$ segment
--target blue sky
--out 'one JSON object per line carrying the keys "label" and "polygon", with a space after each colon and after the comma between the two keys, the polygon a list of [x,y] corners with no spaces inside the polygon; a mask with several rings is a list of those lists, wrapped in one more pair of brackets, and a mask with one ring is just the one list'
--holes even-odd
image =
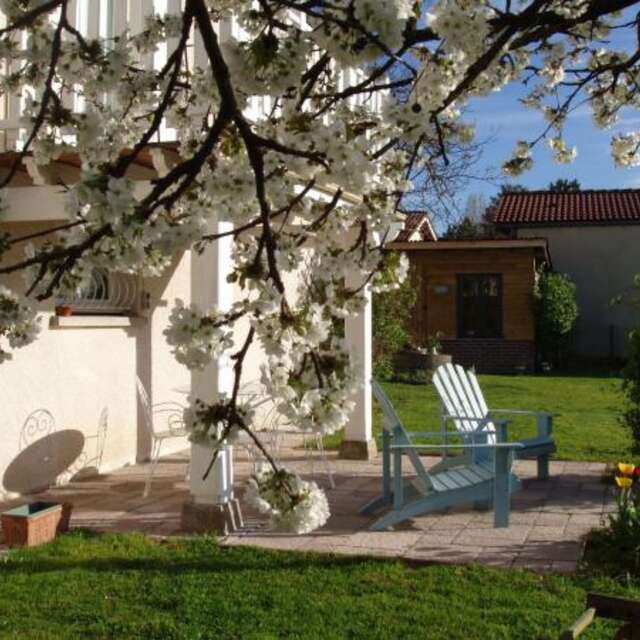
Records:
{"label": "blue sky", "polygon": [[[564,137],[568,145],[578,146],[578,156],[572,164],[566,165],[554,162],[549,149],[543,141],[534,148],[534,169],[510,181],[518,183],[532,189],[546,188],[549,183],[559,178],[578,179],[583,188],[640,188],[640,167],[630,168],[618,168],[614,166],[610,152],[610,140],[613,133],[640,129],[640,111],[627,111],[610,130],[601,130],[593,125],[589,105],[583,105],[571,114],[566,124]],[[480,175],[490,171],[501,181],[505,181],[500,170],[501,163],[510,157],[516,140],[523,139],[531,141],[543,131],[546,124],[539,112],[523,107],[517,99],[526,93],[521,83],[514,83],[501,91],[472,102],[465,118],[476,124],[476,137],[478,141],[486,140],[482,156],[474,172]],[[631,28],[611,34],[609,47],[617,49],[635,50],[637,36]],[[496,193],[498,185],[472,180],[459,198],[459,203],[463,208],[468,194],[475,193],[490,197]],[[633,18],[633,14],[626,10],[621,20]]]}
{"label": "blue sky", "polygon": [[[592,124],[590,108],[586,105],[580,107],[569,117],[565,129],[565,139],[569,145],[578,146],[578,156],[574,162],[567,165],[554,162],[548,147],[541,141],[533,151],[534,168],[511,181],[533,188],[546,188],[548,183],[558,178],[578,178],[583,188],[640,188],[640,168],[615,168],[610,153],[610,140],[613,133],[620,131],[640,129],[640,112],[628,112],[612,129],[602,130]],[[531,140],[542,132],[546,124],[539,112],[524,107],[517,101],[522,92],[522,86],[510,85],[500,92],[484,98],[473,101],[465,119],[475,122],[477,141],[486,141],[475,173],[482,175],[487,171],[495,173],[501,181],[500,166],[510,155],[517,139]],[[497,190],[496,185],[472,180],[464,193],[482,193],[489,197]],[[461,200],[463,205],[467,195],[462,195]]]}

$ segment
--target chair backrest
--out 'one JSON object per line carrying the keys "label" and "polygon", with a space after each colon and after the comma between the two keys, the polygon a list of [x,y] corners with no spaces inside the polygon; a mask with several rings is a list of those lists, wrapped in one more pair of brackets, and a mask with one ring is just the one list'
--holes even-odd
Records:
{"label": "chair backrest", "polygon": [[[372,391],[382,410],[383,414],[383,428],[391,434],[395,436],[395,444],[411,444],[411,441],[401,420],[394,408],[393,405],[379,383],[375,379],[371,379]],[[415,449],[406,449],[405,453],[411,461],[417,474],[430,483],[429,475],[421,461],[419,455]]]}
{"label": "chair backrest", "polygon": [[[483,419],[487,417],[488,408],[475,374],[471,371],[467,371],[459,365],[446,364],[438,367],[433,377],[433,383],[440,397],[445,413],[451,416],[462,416],[458,419],[453,419],[454,424],[459,433],[464,435],[475,432],[479,425],[476,421],[463,419],[466,417]],[[495,434],[495,427],[490,421],[483,430],[491,434]],[[490,435],[488,439],[490,443],[495,443],[495,435]]]}
{"label": "chair backrest", "polygon": [[56,431],[56,425],[54,417],[51,412],[46,409],[37,409],[30,414],[25,420],[21,428],[19,442],[20,451],[25,449],[33,443],[46,437],[52,434]]}
{"label": "chair backrest", "polygon": [[144,385],[138,376],[136,376],[136,386],[138,398],[142,408],[144,422],[149,432],[153,436],[154,434],[154,426],[153,421],[152,408],[149,396]]}
{"label": "chair backrest", "polygon": [[400,418],[396,412],[390,400],[378,382],[374,378],[372,381],[372,390],[373,394],[380,406],[383,413],[383,428],[390,432],[396,427],[404,428]]}

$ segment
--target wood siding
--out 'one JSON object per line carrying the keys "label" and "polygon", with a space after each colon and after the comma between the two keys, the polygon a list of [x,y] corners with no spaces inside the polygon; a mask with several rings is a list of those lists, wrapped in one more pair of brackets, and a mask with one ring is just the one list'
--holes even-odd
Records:
{"label": "wood siding", "polygon": [[[425,345],[428,336],[440,331],[444,340],[457,340],[457,275],[465,273],[486,273],[502,275],[503,302],[503,340],[534,340],[533,294],[535,279],[535,257],[533,249],[509,249],[435,250],[415,250],[406,252],[419,283],[419,292],[411,327],[414,338],[420,344]],[[446,293],[436,291],[446,286]]]}

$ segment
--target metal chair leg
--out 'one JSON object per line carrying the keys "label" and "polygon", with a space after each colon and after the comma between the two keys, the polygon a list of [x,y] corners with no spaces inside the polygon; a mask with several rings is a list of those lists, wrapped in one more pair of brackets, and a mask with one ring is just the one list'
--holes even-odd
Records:
{"label": "metal chair leg", "polygon": [[318,450],[320,454],[321,459],[325,467],[325,470],[328,477],[330,487],[333,489],[335,488],[335,483],[329,461],[324,450],[323,439],[321,434],[316,434],[316,441]]}
{"label": "metal chair leg", "polygon": [[305,456],[308,462],[310,474],[313,478],[315,475],[315,461],[307,435],[303,435],[303,445],[305,452]]}
{"label": "metal chair leg", "polygon": [[147,479],[145,483],[145,487],[143,493],[143,497],[148,497],[150,490],[151,482],[159,459],[162,440],[158,440],[153,443],[152,448],[152,456],[149,473]]}

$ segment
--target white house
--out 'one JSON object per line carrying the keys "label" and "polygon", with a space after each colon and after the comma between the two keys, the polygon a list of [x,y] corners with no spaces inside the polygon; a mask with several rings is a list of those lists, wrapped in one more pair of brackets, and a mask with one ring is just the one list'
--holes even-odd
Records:
{"label": "white house", "polygon": [[[189,252],[174,256],[173,266],[159,279],[96,273],[94,286],[67,302],[74,312],[69,317],[56,315],[54,299],[43,302],[39,308],[43,331],[34,343],[17,351],[13,359],[0,365],[0,414],[3,420],[0,441],[0,499],[31,491],[87,469],[104,471],[149,458],[150,442],[136,395],[136,375],[143,382],[153,401],[183,401],[190,390],[202,399],[212,399],[229,389],[230,377],[227,363],[217,361],[201,374],[193,374],[175,361],[162,333],[176,297],[204,308],[214,305],[224,309],[241,292],[225,280],[230,263],[230,242],[222,240],[199,255]],[[0,224],[0,229],[16,236],[26,236],[66,222],[61,182],[71,185],[80,173],[77,158],[71,152],[45,167],[37,166],[28,155],[6,190],[7,213]],[[75,0],[72,15],[80,31],[96,36],[106,36],[126,25],[134,32],[142,27],[145,12],[179,12],[181,0]],[[149,187],[149,181],[166,171],[174,156],[171,127],[164,126],[159,139],[137,158],[128,173],[142,192]],[[21,103],[19,96],[5,96],[0,105],[0,175],[8,171],[26,134],[19,126]],[[370,456],[375,450],[371,427],[371,402],[369,385],[365,385],[356,397],[356,410],[347,429],[345,455]],[[191,492],[200,502],[226,501],[229,477],[223,473],[230,461],[221,456],[215,473],[203,484],[198,469],[209,462],[211,453],[192,446]],[[346,336],[358,358],[363,379],[370,379],[371,308],[368,304],[363,313],[346,322]],[[254,370],[247,372],[247,379],[257,378],[262,355],[256,350],[246,361]],[[20,291],[25,288],[19,275],[0,278],[0,282]],[[329,186],[317,188],[309,197],[329,198],[333,190]],[[148,63],[161,66],[167,55],[167,51],[158,51]],[[257,98],[251,106],[257,116],[270,106]],[[196,38],[189,51],[195,59],[202,55]],[[187,441],[172,441],[172,450],[185,449]],[[18,248],[4,256],[5,265],[18,255]],[[221,40],[237,27],[228,23]],[[213,230],[219,227],[213,211]],[[40,409],[36,419],[26,420]]]}

